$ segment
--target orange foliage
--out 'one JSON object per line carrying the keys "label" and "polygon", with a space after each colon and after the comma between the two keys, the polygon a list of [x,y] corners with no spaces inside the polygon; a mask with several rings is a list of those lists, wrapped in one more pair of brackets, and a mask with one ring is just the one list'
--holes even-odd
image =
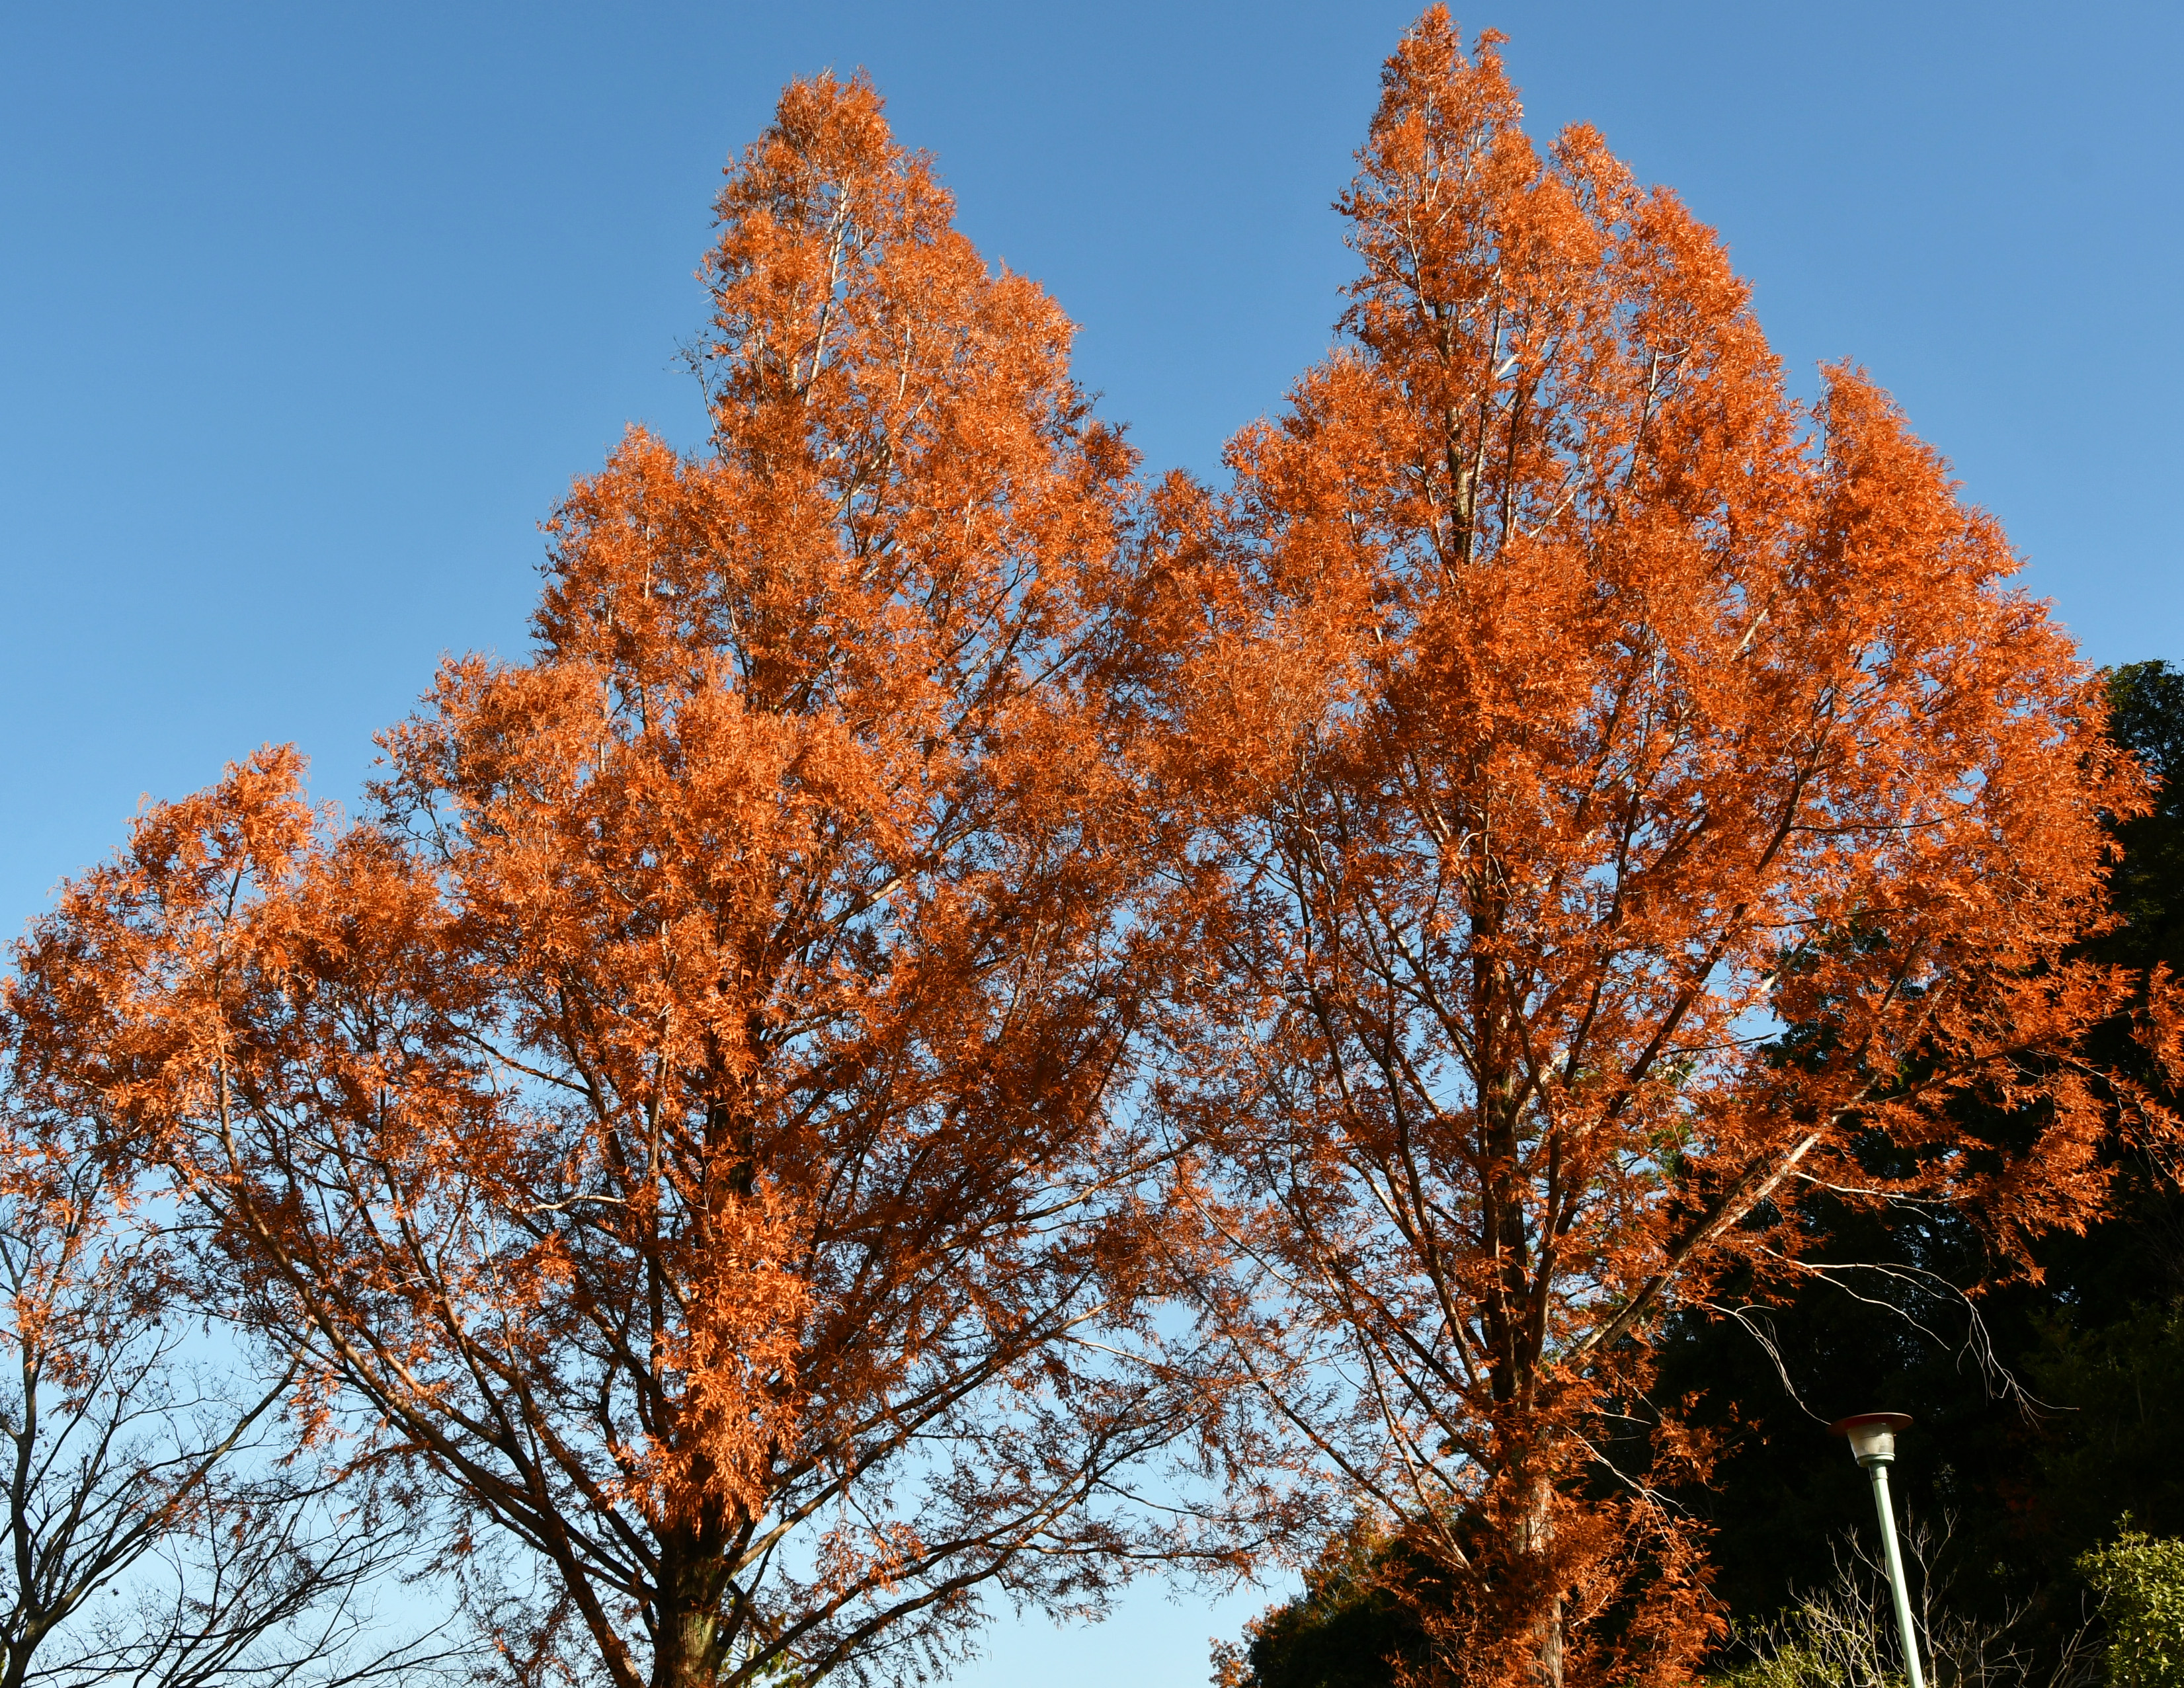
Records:
{"label": "orange foliage", "polygon": [[[2071,1054],[2080,1030],[2123,1001],[2122,979],[2061,955],[2104,911],[2103,816],[2143,802],[2137,774],[2104,747],[2099,697],[2064,633],[2005,583],[2017,561],[1992,518],[1959,502],[1944,465],[1858,372],[1838,366],[1809,408],[1792,398],[1719,242],[1666,191],[1641,189],[1590,130],[1568,131],[1543,157],[1526,138],[1490,34],[1470,53],[1437,8],[1401,45],[1343,209],[1359,261],[1339,350],[1300,380],[1284,413],[1231,443],[1234,490],[1218,500],[1177,481],[1162,491],[1137,604],[1139,700],[1167,735],[1153,777],[1193,805],[1188,907],[1202,958],[1184,994],[1169,1117],[1218,1167],[1237,1240],[1253,1263],[1221,1313],[1301,1461],[1437,1552],[1435,1680],[1679,1680],[1711,1630],[1695,1537],[1632,1472],[1598,1463],[1617,1412],[1640,1411],[1653,1323],[1734,1270],[1790,1271],[1798,1228],[1774,1223],[1811,1185],[1976,1204],[2006,1250],[2027,1230],[2079,1223],[2101,1197],[2102,1092]],[[2027,1145],[2008,1154],[1967,1142],[1948,1106],[1970,1091],[2023,1110]],[[1667,1413],[1655,1413],[1655,1475],[1704,1465]],[[1880,1141],[1907,1153],[1894,1176],[1877,1175]]]}
{"label": "orange foliage", "polygon": [[[1049,1604],[1095,1603],[1121,1555],[1235,1557],[1235,1544],[1107,1501],[1180,1436],[1254,1504],[1308,1472],[1384,1532],[1442,1681],[1678,1680],[1709,1637],[1701,1540],[1647,1484],[1706,1462],[1669,1408],[1643,1408],[1652,1329],[1731,1273],[1793,1273],[1800,1191],[1975,1203],[2004,1250],[2097,1204],[2104,1095],[2072,1050],[2128,983],[2064,953],[2103,918],[2102,821],[2143,802],[2137,774],[2104,749],[2098,695],[2062,632],[2007,584],[2016,559],[1880,392],[1847,366],[1797,403],[1715,237],[1577,128],[1537,153],[1487,36],[1471,55],[1436,8],[1401,43],[1344,209],[1361,263],[1337,352],[1230,448],[1235,487],[1218,498],[1177,476],[1139,505],[1133,456],[1068,377],[1069,325],[1031,282],[986,268],[863,81],[798,83],[722,193],[703,376],[713,432],[694,455],[637,431],[561,506],[530,661],[448,663],[354,826],[307,809],[293,753],[266,751],[206,793],[156,810],[27,939],[9,1000],[25,1095],[173,1183],[209,1225],[197,1291],[309,1357],[312,1397],[360,1412],[359,1462],[402,1468],[460,1507],[454,1552],[515,1674],[671,1688],[817,1674],[949,1645],[986,1579]],[[1949,1108],[1969,1093],[2019,1111],[2022,1144],[1969,1143]],[[1645,1411],[1651,1469],[1602,1465],[1614,1413]],[[1152,1311],[1169,1294],[1197,1297],[1210,1340],[1164,1346]],[[546,1569],[535,1595],[494,1577],[488,1524]],[[1212,1368],[1255,1380],[1262,1412],[1240,1423]]]}
{"label": "orange foliage", "polygon": [[1104,754],[1102,696],[1083,682],[1088,582],[1110,565],[1134,463],[1068,378],[1069,324],[1033,283],[985,267],[925,164],[893,144],[870,86],[822,80],[789,87],[772,129],[729,172],[710,260],[711,448],[687,457],[637,432],[561,507],[532,660],[449,662],[421,715],[390,734],[371,814],[351,827],[307,810],[293,753],[266,751],[206,793],[148,812],[123,858],[75,885],[22,952],[23,1071],[114,1150],[164,1167],[217,1229],[200,1291],[305,1353],[366,1418],[363,1460],[404,1466],[457,1497],[462,1550],[506,1531],[547,1573],[535,1599],[486,1557],[456,1556],[518,1677],[601,1677],[621,1688],[757,1681],[948,1647],[994,1576],[1017,1598],[1095,1605],[1119,1557],[1200,1550],[1112,1503],[1144,1461],[1196,1423],[1193,1376],[1148,1327],[1149,1255],[1173,1228],[1150,1200],[1146,1150],[1117,1108],[1139,981],[1158,976],[1122,911],[1140,870],[1127,788]]}

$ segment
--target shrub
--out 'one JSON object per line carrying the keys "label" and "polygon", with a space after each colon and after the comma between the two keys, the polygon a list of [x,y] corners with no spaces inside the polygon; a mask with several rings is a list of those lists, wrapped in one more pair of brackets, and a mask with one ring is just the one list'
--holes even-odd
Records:
{"label": "shrub", "polygon": [[2126,1529],[2114,1542],[2081,1556],[2077,1567],[2098,1595],[2107,1630],[2106,1675],[2111,1688],[2184,1688],[2184,1540],[2153,1538]]}

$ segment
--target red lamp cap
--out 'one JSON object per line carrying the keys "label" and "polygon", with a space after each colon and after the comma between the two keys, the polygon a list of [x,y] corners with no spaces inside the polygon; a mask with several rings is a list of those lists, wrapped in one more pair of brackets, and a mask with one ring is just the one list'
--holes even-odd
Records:
{"label": "red lamp cap", "polygon": [[1895,1432],[1908,1429],[1914,1422],[1910,1415],[1898,1412],[1880,1412],[1851,1415],[1837,1420],[1828,1427],[1830,1435],[1850,1435],[1853,1431],[1870,1428]]}

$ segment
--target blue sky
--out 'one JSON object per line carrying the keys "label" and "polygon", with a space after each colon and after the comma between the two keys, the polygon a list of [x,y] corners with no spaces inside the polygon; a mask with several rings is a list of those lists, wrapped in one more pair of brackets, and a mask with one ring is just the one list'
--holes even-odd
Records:
{"label": "blue sky", "polygon": [[[933,151],[981,247],[1048,284],[1081,327],[1078,370],[1158,468],[1216,471],[1221,443],[1326,347],[1347,259],[1330,210],[1372,105],[1379,63],[1415,12],[1408,3],[837,4],[102,4],[12,3],[0,17],[0,927],[17,928],[66,876],[111,850],[142,795],[178,796],[264,741],[296,740],[313,758],[321,794],[345,797],[444,650],[522,648],[543,515],[632,420],[689,438],[696,409],[673,350],[701,320],[695,267],[721,163],[761,127],[783,81],[822,67],[870,69],[903,138]],[[1581,119],[1723,232],[1792,370],[1848,355],[1886,383],[2031,559],[2028,577],[2098,662],[2184,655],[2177,515],[2184,240],[2184,8],[2123,3],[1501,3],[1457,11],[1502,31],[1535,134]],[[1250,1597],[1216,1613],[1147,1596],[1088,1636],[1011,1630],[972,1681],[1201,1683],[1207,1633],[1232,1632]]]}

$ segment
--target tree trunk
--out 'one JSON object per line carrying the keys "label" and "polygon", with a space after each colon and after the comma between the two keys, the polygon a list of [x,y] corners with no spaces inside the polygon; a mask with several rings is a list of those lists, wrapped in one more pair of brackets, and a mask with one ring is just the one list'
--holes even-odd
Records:
{"label": "tree trunk", "polygon": [[1536,1590],[1541,1602],[1530,1624],[1530,1679],[1536,1688],[1563,1688],[1563,1602],[1554,1565],[1553,1490],[1549,1481],[1542,1477],[1532,1479],[1521,1518],[1518,1545],[1527,1581]]}
{"label": "tree trunk", "polygon": [[721,1619],[720,1603],[725,1584],[725,1565],[719,1555],[694,1548],[663,1556],[651,1688],[715,1688],[723,1674],[729,1635]]}

